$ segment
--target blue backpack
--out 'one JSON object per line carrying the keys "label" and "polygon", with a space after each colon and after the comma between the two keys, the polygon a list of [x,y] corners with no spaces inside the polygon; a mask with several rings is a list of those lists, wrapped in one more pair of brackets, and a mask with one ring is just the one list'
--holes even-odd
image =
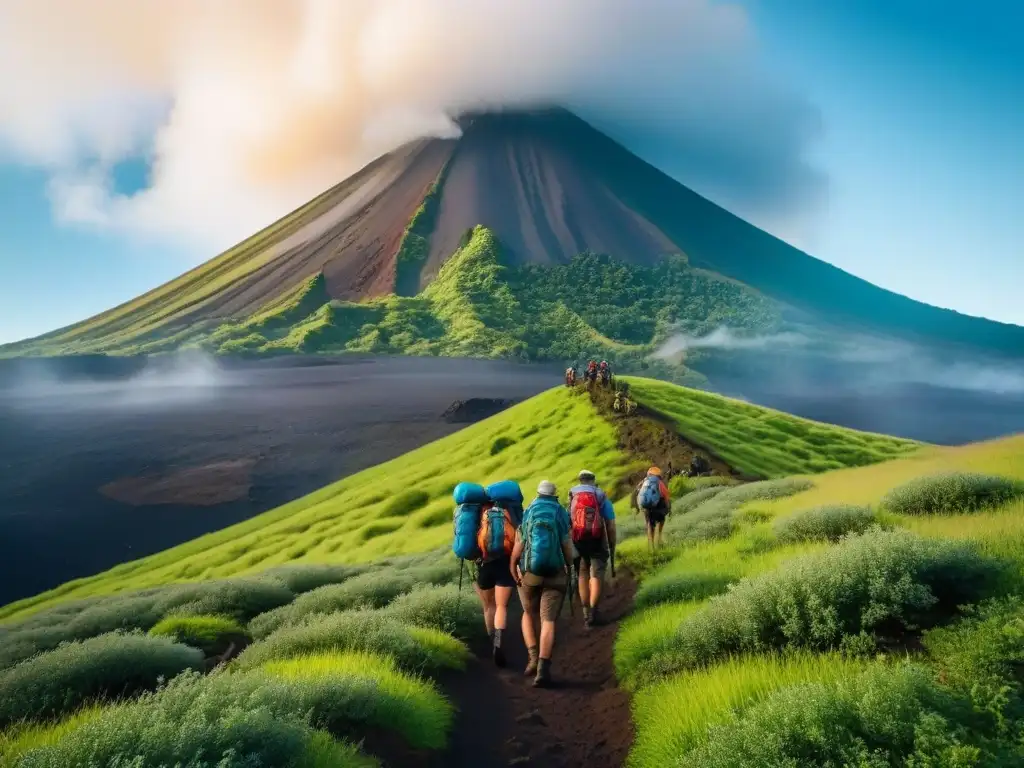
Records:
{"label": "blue backpack", "polygon": [[526,512],[521,531],[521,537],[524,543],[523,571],[545,578],[560,575],[565,565],[557,519],[561,507],[555,500],[536,500]]}
{"label": "blue backpack", "polygon": [[644,509],[652,509],[656,507],[661,500],[660,483],[660,478],[648,475],[644,480],[637,495],[637,501],[639,506]]}
{"label": "blue backpack", "polygon": [[460,483],[454,488],[453,497],[457,505],[454,512],[452,549],[457,558],[468,560],[478,560],[482,555],[477,541],[483,507],[487,500],[486,493],[482,486],[472,483]]}

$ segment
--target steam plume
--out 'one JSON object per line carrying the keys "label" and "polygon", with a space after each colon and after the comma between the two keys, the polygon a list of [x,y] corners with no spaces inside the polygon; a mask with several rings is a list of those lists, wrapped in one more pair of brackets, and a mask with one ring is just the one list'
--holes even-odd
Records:
{"label": "steam plume", "polygon": [[[224,247],[313,196],[403,140],[420,135],[450,135],[457,131],[449,116],[465,108],[564,103],[620,131],[678,136],[688,156],[719,157],[722,171],[702,181],[728,205],[731,194],[743,214],[786,229],[822,181],[802,155],[817,128],[816,110],[762,76],[750,21],[738,5],[709,0],[206,0],[0,0],[0,147],[13,159],[47,167],[56,214],[65,221],[160,234],[187,234],[205,247]],[[150,184],[125,196],[114,184],[112,171],[123,161],[144,156],[151,160]],[[754,166],[762,176],[752,201],[749,180],[729,174]],[[751,155],[771,157],[767,176]]]}

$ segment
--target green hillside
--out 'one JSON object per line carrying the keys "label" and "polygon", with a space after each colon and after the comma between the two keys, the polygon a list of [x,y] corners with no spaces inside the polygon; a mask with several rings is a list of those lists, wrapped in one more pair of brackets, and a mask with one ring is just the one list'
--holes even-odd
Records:
{"label": "green hillside", "polygon": [[[724,493],[694,505],[666,525],[667,550],[655,563],[639,540],[624,544],[620,552],[644,577],[636,600],[640,609],[622,626],[615,649],[619,680],[632,690],[637,737],[628,764],[634,768],[670,764],[692,766],[826,765],[1012,765],[1020,760],[1022,686],[1015,666],[1022,650],[1024,541],[1024,437],[952,449],[927,448],[908,458],[815,476],[810,482],[775,481],[723,500]],[[981,601],[983,607],[961,619],[958,606]]]}
{"label": "green hillside", "polygon": [[711,450],[732,466],[759,478],[775,478],[798,474],[811,474],[836,469],[877,463],[916,451],[921,446],[912,441],[827,425],[710,393],[689,389],[650,379],[619,377],[629,384],[632,397],[647,407],[663,415],[688,439]]}
{"label": "green hillside", "polygon": [[[628,379],[638,400],[679,424],[684,437],[736,462],[736,469],[777,479],[700,489],[678,500],[665,530],[666,548],[652,558],[625,498],[620,498],[620,564],[641,578],[634,611],[619,628],[614,657],[620,684],[630,691],[636,730],[630,766],[791,764],[922,765],[1012,765],[1018,760],[1022,694],[1014,666],[1020,655],[1024,566],[1024,439],[1017,438],[951,450],[843,430],[646,379]],[[528,493],[542,477],[554,479],[562,492],[582,465],[595,470],[607,487],[647,462],[618,448],[618,417],[602,418],[585,391],[559,387],[446,438],[241,524],[1,609],[0,636],[0,763],[59,766],[130,753],[169,763],[198,748],[209,754],[243,744],[276,765],[374,765],[354,744],[364,732],[385,733],[393,743],[429,752],[444,746],[456,714],[439,681],[467,664],[468,646],[481,632],[476,602],[458,598],[458,572],[449,552],[451,489],[458,480],[516,478]],[[814,448],[812,458],[849,468],[783,478],[778,445],[795,435]],[[210,653],[242,635],[252,644],[220,673],[202,674]],[[997,598],[965,617],[961,605]],[[103,691],[129,691],[116,705]],[[853,466],[900,453],[904,456],[866,466]],[[863,762],[875,752],[890,762]],[[956,762],[965,753],[985,760]]]}

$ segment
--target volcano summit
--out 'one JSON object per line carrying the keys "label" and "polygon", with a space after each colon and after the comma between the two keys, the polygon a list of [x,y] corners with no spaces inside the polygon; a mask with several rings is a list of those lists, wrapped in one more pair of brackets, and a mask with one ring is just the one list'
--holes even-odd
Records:
{"label": "volcano summit", "polygon": [[925,305],[875,286],[801,252],[697,195],[569,112],[553,109],[474,114],[462,117],[459,139],[420,139],[379,158],[353,176],[223,254],[143,296],[83,322],[0,350],[0,354],[147,353],[190,346],[223,353],[337,352],[346,351],[570,359],[600,353],[623,362],[643,360],[671,333],[700,334],[725,326],[739,332],[776,333],[791,323],[1005,355],[1024,350],[1024,329]]}

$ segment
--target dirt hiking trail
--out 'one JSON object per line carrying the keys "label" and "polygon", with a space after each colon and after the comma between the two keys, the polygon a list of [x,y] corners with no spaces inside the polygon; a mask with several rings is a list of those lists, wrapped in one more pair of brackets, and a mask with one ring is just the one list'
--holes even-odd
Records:
{"label": "dirt hiking trail", "polygon": [[[549,689],[534,689],[523,671],[528,660],[520,629],[521,608],[515,595],[509,609],[509,624],[502,643],[509,663],[505,669],[496,668],[485,643],[475,647],[468,668],[443,680],[443,690],[458,710],[448,750],[440,754],[396,754],[393,745],[379,745],[384,768],[462,768],[504,768],[520,766],[551,768],[622,768],[633,739],[629,695],[616,686],[613,664],[613,646],[620,620],[630,611],[637,584],[627,572],[620,572],[614,582],[606,583],[599,626],[584,628],[578,597],[571,616],[567,602],[558,623],[552,670],[555,684]],[[470,585],[463,590],[463,599],[478,601]]]}

